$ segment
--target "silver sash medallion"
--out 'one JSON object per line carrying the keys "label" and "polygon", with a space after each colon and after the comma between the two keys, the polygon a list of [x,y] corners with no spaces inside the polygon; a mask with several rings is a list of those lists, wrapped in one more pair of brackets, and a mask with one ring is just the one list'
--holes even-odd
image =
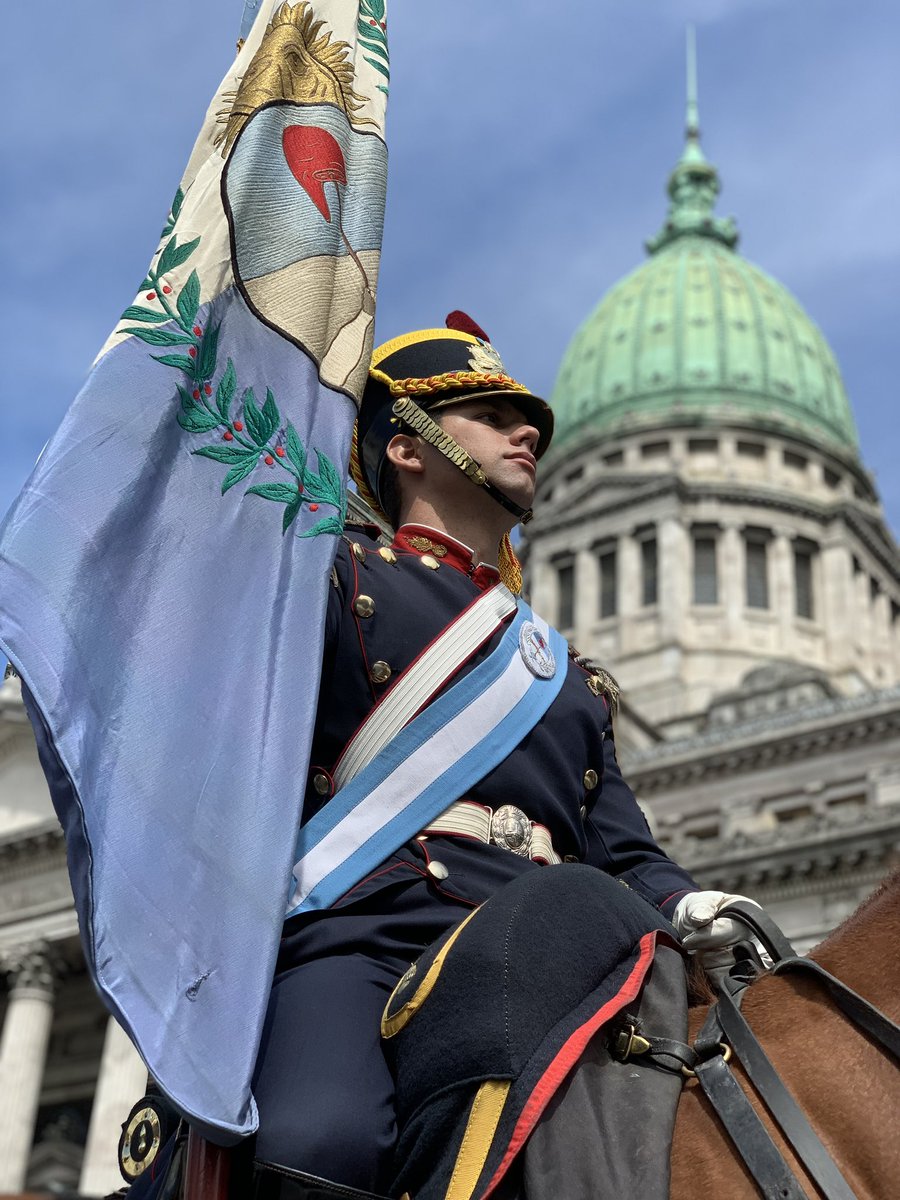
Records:
{"label": "silver sash medallion", "polygon": [[539,678],[550,679],[556,674],[556,661],[549,644],[537,626],[533,622],[525,621],[521,628],[519,638],[519,648],[522,659],[532,674]]}

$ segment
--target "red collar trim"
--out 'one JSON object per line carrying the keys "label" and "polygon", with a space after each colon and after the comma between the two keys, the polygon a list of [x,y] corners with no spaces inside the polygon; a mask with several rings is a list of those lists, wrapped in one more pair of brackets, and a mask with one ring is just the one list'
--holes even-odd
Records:
{"label": "red collar trim", "polygon": [[470,547],[441,531],[420,524],[405,524],[395,534],[393,545],[395,550],[420,555],[430,554],[442,564],[450,565],[472,578],[482,588],[495,584],[500,578],[498,570],[489,564],[473,562],[473,553]]}

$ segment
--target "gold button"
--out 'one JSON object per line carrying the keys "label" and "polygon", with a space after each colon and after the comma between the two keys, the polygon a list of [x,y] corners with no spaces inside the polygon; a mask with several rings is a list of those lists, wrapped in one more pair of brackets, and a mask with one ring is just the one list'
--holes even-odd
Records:
{"label": "gold button", "polygon": [[583,785],[586,790],[591,790],[595,788],[600,780],[597,772],[592,768],[585,771],[583,778]]}
{"label": "gold button", "polygon": [[378,660],[372,666],[370,672],[370,677],[374,683],[384,683],[390,678],[392,671],[388,663],[382,660]]}
{"label": "gold button", "polygon": [[351,547],[354,555],[358,561],[363,562],[366,556],[366,551],[360,543],[354,542]]}
{"label": "gold button", "polygon": [[442,881],[446,879],[449,875],[449,871],[445,864],[437,860],[433,860],[428,864],[426,869],[428,874],[435,880]]}
{"label": "gold button", "polygon": [[381,547],[378,552],[381,558],[386,562],[390,564],[395,564],[397,561],[397,557],[394,551],[387,547]]}
{"label": "gold button", "polygon": [[437,570],[441,564],[439,562],[433,555],[427,554],[421,556],[420,562],[429,569],[433,570]]}
{"label": "gold button", "polygon": [[329,778],[325,773],[319,772],[313,776],[313,786],[316,793],[321,796],[329,795],[331,790],[331,783]]}
{"label": "gold button", "polygon": [[580,862],[579,856],[575,855],[565,855],[563,861],[568,864]]}
{"label": "gold button", "polygon": [[366,595],[359,595],[354,602],[354,610],[357,615],[362,618],[369,618],[375,613],[375,603],[373,599]]}

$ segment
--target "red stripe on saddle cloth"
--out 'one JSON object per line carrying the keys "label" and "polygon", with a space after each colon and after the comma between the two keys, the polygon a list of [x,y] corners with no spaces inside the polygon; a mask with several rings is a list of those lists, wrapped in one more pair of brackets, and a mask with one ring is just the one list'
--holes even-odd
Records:
{"label": "red stripe on saddle cloth", "polygon": [[615,1016],[638,996],[654,956],[659,931],[650,931],[641,938],[639,956],[631,972],[616,995],[609,1000],[591,1017],[570,1035],[537,1083],[519,1117],[504,1155],[485,1191],[480,1194],[479,1200],[487,1200],[498,1186],[554,1095],[582,1054],[596,1031]]}

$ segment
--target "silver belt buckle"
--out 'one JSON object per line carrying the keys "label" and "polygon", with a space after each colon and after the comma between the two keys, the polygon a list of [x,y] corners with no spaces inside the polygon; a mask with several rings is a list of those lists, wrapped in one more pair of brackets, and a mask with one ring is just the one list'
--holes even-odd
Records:
{"label": "silver belt buckle", "polygon": [[532,824],[521,809],[508,803],[493,811],[490,828],[490,842],[523,857],[530,858],[532,842]]}

